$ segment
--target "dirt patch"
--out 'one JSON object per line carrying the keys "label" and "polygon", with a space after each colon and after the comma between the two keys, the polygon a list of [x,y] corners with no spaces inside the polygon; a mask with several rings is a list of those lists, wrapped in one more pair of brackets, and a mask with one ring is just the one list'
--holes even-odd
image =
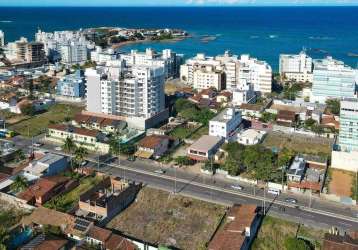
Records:
{"label": "dirt patch", "polygon": [[225,212],[225,207],[198,200],[193,199],[146,187],[139,192],[136,202],[115,218],[106,226],[123,232],[134,237],[139,238],[152,243],[162,245],[174,246],[181,249],[187,249],[194,250],[199,248],[204,244],[208,242],[215,231],[221,219]]}
{"label": "dirt patch", "polygon": [[353,177],[352,173],[340,170],[334,169],[332,169],[331,182],[330,180],[329,187],[329,192],[338,196],[343,196],[350,197],[351,195],[351,189],[353,182]]}

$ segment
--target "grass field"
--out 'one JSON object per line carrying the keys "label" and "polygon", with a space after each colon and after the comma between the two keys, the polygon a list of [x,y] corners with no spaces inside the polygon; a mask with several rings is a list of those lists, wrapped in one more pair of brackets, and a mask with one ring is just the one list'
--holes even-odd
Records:
{"label": "grass field", "polygon": [[80,195],[87,191],[95,185],[99,183],[102,179],[98,177],[87,177],[80,180],[80,185],[71,191],[65,194],[56,197],[51,200],[45,204],[45,207],[58,210],[59,211],[63,212],[67,212],[78,202]]}
{"label": "grass field", "polygon": [[326,156],[330,155],[331,151],[330,143],[332,143],[331,139],[324,138],[310,137],[301,135],[297,135],[287,134],[275,132],[270,132],[266,137],[263,143],[264,147],[281,149],[285,147],[289,149],[293,150],[299,153],[318,155],[326,155]]}
{"label": "grass field", "polygon": [[145,187],[138,193],[137,201],[111,221],[106,227],[116,229],[127,234],[144,240],[153,243],[164,245],[171,245],[183,249],[194,250],[199,249],[207,243],[216,229],[222,216],[225,214],[225,208],[221,206],[177,195],[173,195],[167,192]]}
{"label": "grass field", "polygon": [[[284,244],[285,240],[290,237],[303,237],[306,239],[308,239],[312,246],[313,246],[317,249],[321,249],[324,233],[326,232],[303,226],[300,226],[296,223],[291,222],[267,216],[263,221],[263,222],[257,236],[252,246],[252,250],[263,250],[280,249],[285,250],[286,248]],[[290,248],[286,250],[291,250]]]}
{"label": "grass field", "polygon": [[57,123],[62,122],[66,119],[72,119],[76,113],[80,112],[83,108],[78,106],[74,106],[66,104],[56,104],[49,108],[47,112],[36,115],[28,119],[23,120],[15,124],[10,126],[9,129],[15,131],[15,132],[24,136],[35,136],[41,134],[47,128],[50,123]]}

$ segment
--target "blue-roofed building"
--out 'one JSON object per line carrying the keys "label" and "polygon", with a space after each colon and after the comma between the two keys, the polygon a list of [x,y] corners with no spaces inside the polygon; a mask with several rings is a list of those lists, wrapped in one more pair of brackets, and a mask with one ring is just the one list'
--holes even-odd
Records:
{"label": "blue-roofed building", "polygon": [[57,86],[56,90],[58,95],[63,96],[77,98],[83,98],[85,95],[85,78],[84,74],[82,70],[78,70],[73,74],[67,75],[57,82]]}

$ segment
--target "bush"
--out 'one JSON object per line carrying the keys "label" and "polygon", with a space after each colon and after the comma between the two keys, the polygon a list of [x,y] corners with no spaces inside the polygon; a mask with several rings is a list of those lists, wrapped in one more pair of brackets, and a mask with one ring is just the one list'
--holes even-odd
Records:
{"label": "bush", "polygon": [[308,246],[304,240],[302,240],[292,237],[287,237],[285,240],[284,245],[286,249],[287,250],[310,250],[311,248],[312,247]]}
{"label": "bush", "polygon": [[195,161],[190,158],[186,156],[180,156],[174,159],[174,160],[176,164],[181,165],[187,166],[190,165],[194,165],[195,163]]}

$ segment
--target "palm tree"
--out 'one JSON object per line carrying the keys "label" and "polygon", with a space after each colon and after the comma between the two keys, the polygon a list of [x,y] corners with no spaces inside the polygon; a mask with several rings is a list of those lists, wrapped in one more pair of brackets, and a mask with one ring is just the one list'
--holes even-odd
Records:
{"label": "palm tree", "polygon": [[63,145],[62,148],[66,153],[72,153],[75,149],[76,151],[76,146],[72,138],[68,137],[67,136],[66,140],[65,140]]}
{"label": "palm tree", "polygon": [[79,147],[77,147],[74,152],[75,156],[75,161],[80,164],[80,163],[84,161],[84,159],[88,153],[88,150],[85,148],[81,146]]}
{"label": "palm tree", "polygon": [[11,189],[15,191],[15,192],[19,192],[26,188],[27,186],[28,188],[28,186],[26,178],[23,177],[18,175],[15,179],[13,183],[11,185]]}

